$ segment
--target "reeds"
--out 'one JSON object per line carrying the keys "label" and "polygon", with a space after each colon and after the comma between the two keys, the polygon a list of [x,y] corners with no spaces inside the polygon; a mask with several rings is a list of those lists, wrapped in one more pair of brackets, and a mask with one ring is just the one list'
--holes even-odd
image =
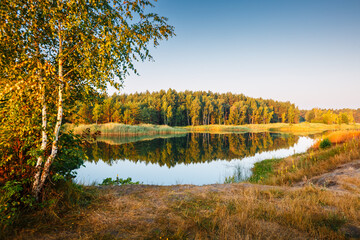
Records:
{"label": "reeds", "polygon": [[106,136],[125,136],[146,135],[167,134],[186,133],[186,130],[181,128],[172,127],[165,125],[139,124],[141,125],[129,125],[118,123],[107,123],[105,124],[98,124],[80,125],[66,124],[65,130],[73,130],[75,134],[82,134],[86,129],[90,129],[90,133],[94,133],[100,131],[101,135]]}

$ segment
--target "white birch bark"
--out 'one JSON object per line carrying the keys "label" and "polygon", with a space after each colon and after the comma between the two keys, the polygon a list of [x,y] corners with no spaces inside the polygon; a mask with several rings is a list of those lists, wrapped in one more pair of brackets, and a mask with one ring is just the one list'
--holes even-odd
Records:
{"label": "white birch bark", "polygon": [[[47,135],[46,131],[47,125],[47,113],[46,111],[47,107],[45,97],[45,87],[43,84],[42,89],[42,142],[41,147],[42,155],[39,156],[37,160],[36,166],[35,168],[36,170],[32,191],[34,195],[37,195],[37,190],[40,180],[41,171],[41,167],[43,162],[43,153],[45,152],[47,144]],[[42,82],[41,76],[39,77],[41,81]]]}
{"label": "white birch bark", "polygon": [[34,184],[33,189],[33,193],[36,199],[38,199],[39,193],[40,193],[49,174],[50,168],[57,154],[58,149],[58,145],[57,144],[59,139],[59,135],[62,122],[63,114],[63,89],[64,87],[63,70],[62,41],[61,30],[59,26],[59,66],[58,75],[59,79],[58,96],[58,107],[57,120],[54,131],[54,140],[53,140],[51,153],[48,157],[46,161],[42,172],[41,175],[40,181],[35,185],[35,181]]}

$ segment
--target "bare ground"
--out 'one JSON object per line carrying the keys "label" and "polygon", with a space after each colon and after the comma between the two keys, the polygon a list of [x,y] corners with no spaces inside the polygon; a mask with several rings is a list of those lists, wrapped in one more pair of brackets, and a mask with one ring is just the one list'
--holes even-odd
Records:
{"label": "bare ground", "polygon": [[338,167],[333,171],[312,178],[308,180],[305,180],[295,185],[296,186],[303,186],[310,183],[316,185],[320,187],[325,187],[332,190],[341,191],[360,194],[360,187],[359,189],[360,181],[360,159],[352,162],[342,165]]}

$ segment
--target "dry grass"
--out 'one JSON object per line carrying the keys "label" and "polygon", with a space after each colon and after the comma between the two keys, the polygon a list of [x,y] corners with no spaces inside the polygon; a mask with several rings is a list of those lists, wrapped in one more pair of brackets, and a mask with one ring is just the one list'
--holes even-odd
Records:
{"label": "dry grass", "polygon": [[340,131],[337,131],[326,134],[314,144],[313,148],[316,149],[318,149],[321,141],[323,139],[328,138],[332,144],[339,144],[350,141],[350,140],[355,139],[359,139],[360,137],[360,130],[344,130]]}
{"label": "dry grass", "polygon": [[104,124],[95,124],[83,125],[65,124],[64,127],[65,131],[73,130],[75,134],[82,134],[86,129],[90,129],[90,133],[95,133],[96,131],[100,131],[102,136],[129,136],[146,135],[151,136],[149,135],[169,134],[186,133],[187,131],[181,128],[172,127],[165,125],[139,124],[141,125],[129,125],[117,123],[108,123]]}
{"label": "dry grass", "polygon": [[241,132],[283,132],[301,135],[305,135],[319,133],[326,131],[337,130],[360,129],[360,124],[356,124],[348,125],[344,124],[338,125],[332,125],[317,123],[305,123],[294,124],[282,123],[260,124],[255,124],[237,125],[239,126],[231,125],[210,125],[194,126],[184,127],[193,132],[205,132],[218,133]]}
{"label": "dry grass", "polygon": [[360,158],[360,141],[355,139],[340,145],[334,146],[328,149],[318,150],[311,149],[307,153],[299,155],[291,156],[280,161],[274,162],[273,169],[271,173],[264,179],[263,179],[258,183],[273,185],[291,185],[294,183],[305,180],[318,175],[334,170],[339,166]]}
{"label": "dry grass", "polygon": [[244,184],[231,184],[227,185],[213,185],[200,187],[194,186],[172,186],[168,187],[150,186],[126,186],[101,189],[102,195],[91,207],[80,213],[66,214],[59,222],[56,229],[41,230],[25,228],[17,234],[16,238],[39,239],[165,239],[289,239],[346,239],[346,233],[360,225],[360,203],[358,195],[341,193],[307,185],[301,188],[272,187]]}

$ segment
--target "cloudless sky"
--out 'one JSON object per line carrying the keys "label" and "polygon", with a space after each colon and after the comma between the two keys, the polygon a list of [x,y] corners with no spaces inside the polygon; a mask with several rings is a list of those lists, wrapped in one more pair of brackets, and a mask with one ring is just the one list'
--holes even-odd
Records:
{"label": "cloudless sky", "polygon": [[301,109],[309,109],[314,107],[329,108],[360,108],[360,0],[230,0],[224,1],[202,0],[158,0],[152,10],[169,18],[168,23],[175,27],[176,36],[167,41],[162,41],[159,46],[151,51],[155,61],[135,64],[141,76],[131,75],[126,78],[121,93],[129,93],[158,90],[171,88],[178,91],[191,90],[242,93],[251,97],[271,98],[276,100],[293,102]]}

